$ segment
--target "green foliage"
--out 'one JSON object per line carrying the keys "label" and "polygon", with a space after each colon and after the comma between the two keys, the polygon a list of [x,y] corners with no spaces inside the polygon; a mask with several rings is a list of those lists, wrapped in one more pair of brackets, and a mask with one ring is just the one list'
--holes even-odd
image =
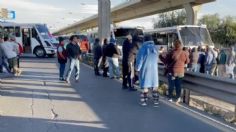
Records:
{"label": "green foliage", "polygon": [[153,24],[154,28],[169,27],[177,25],[182,25],[186,24],[186,12],[183,10],[176,10],[178,11],[174,11],[163,13],[161,13],[158,18],[154,19],[153,18],[154,26]]}
{"label": "green foliage", "polygon": [[225,46],[227,47],[235,44],[236,40],[236,22],[233,17],[229,16],[228,17],[220,18],[218,14],[213,14],[215,15],[206,15],[202,17],[199,21],[200,24],[204,24],[207,25],[208,28],[211,35],[212,39],[215,44],[219,44],[219,45],[224,47]]}

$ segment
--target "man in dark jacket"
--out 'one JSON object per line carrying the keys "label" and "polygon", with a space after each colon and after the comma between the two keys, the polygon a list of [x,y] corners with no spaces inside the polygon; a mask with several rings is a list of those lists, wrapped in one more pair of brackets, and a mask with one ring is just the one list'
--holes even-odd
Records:
{"label": "man in dark jacket", "polygon": [[100,60],[102,56],[102,49],[100,44],[100,40],[97,38],[96,37],[95,42],[93,47],[94,61],[94,67],[95,75],[99,76],[100,75],[99,70],[99,66],[100,64],[98,63],[101,63]]}
{"label": "man in dark jacket", "polygon": [[70,79],[73,69],[76,68],[76,72],[75,77],[76,82],[78,82],[80,70],[80,64],[79,60],[81,59],[81,52],[78,42],[79,44],[79,40],[77,35],[72,35],[70,38],[70,42],[67,46],[66,48],[67,54],[69,61],[69,70],[67,72],[66,82],[69,83],[70,83]]}
{"label": "man in dark jacket", "polygon": [[109,66],[107,58],[108,56],[107,55],[107,51],[108,41],[105,37],[102,48],[102,63],[103,73],[103,77],[108,77],[107,73],[109,68]]}
{"label": "man in dark jacket", "polygon": [[[128,61],[129,60],[129,56],[132,46],[132,36],[130,35],[128,35],[122,46],[123,57],[122,60],[122,67],[123,81],[123,85],[122,83],[123,87],[121,88],[126,89],[130,88],[128,89],[132,90],[134,89],[132,85],[131,76],[131,68]],[[127,85],[128,82],[129,88]]]}

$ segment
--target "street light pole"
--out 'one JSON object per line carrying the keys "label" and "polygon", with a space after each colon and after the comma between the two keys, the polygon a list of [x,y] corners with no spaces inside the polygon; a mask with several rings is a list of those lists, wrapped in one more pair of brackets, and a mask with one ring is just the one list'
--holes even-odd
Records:
{"label": "street light pole", "polygon": [[105,38],[108,38],[109,40],[110,36],[110,32],[111,18],[111,4],[110,0],[98,0],[98,35],[101,41],[102,40]]}

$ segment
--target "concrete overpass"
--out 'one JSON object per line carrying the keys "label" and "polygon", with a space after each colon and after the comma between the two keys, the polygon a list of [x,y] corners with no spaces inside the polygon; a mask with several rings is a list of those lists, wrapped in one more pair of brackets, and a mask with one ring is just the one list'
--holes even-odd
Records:
{"label": "concrete overpass", "polygon": [[[198,10],[198,6],[202,5],[203,4],[215,1],[216,0],[132,0],[130,1],[113,8],[111,11],[111,15],[112,23],[115,23],[123,21],[142,17],[159,13],[161,13],[173,10],[185,8],[185,9],[187,13],[187,18],[188,24],[194,24],[196,20],[196,13]],[[74,33],[78,31],[84,30],[98,26],[98,15],[95,15],[88,18],[61,29],[53,33],[55,35],[65,34]]]}

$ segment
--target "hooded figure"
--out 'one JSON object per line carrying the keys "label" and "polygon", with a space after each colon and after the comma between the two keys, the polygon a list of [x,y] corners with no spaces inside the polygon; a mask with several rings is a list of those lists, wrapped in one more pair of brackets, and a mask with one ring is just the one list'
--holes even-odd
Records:
{"label": "hooded figure", "polygon": [[158,104],[158,100],[157,89],[159,85],[158,70],[158,52],[155,46],[151,36],[145,36],[144,41],[144,42],[138,53],[136,60],[136,64],[135,68],[139,73],[140,88],[142,89],[141,100],[141,105],[146,105],[148,89],[150,89],[150,87],[153,91],[154,103],[157,104]]}

